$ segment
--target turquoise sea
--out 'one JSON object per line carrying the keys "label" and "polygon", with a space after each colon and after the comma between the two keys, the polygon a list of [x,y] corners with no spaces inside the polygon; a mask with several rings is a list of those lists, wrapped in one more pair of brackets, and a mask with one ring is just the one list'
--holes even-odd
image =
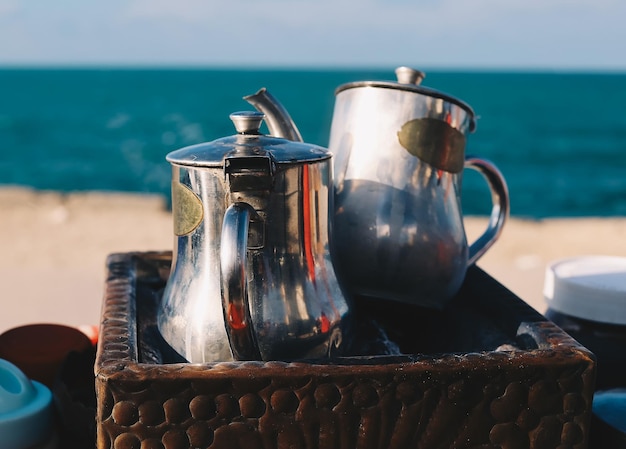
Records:
{"label": "turquoise sea", "polygon": [[[393,66],[386,70],[349,70],[103,69],[32,69],[0,68],[0,186],[19,185],[48,190],[69,191],[104,190],[169,194],[170,169],[164,155],[176,148],[233,134],[229,113],[251,107],[241,98],[265,86],[287,107],[307,142],[327,145],[336,87],[349,81],[394,79]],[[504,172],[510,191],[513,217],[626,216],[626,74],[428,71],[423,85],[449,93],[469,103],[479,117],[477,131],[469,137],[467,153],[489,158]],[[466,170],[463,189],[463,207],[465,214],[484,215],[490,210],[489,194],[478,174]]]}

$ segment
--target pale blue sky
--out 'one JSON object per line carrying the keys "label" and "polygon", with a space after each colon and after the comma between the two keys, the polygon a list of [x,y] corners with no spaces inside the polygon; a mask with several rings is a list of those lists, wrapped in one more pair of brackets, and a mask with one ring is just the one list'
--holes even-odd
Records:
{"label": "pale blue sky", "polygon": [[0,65],[201,65],[314,67],[343,66],[384,67],[406,65],[427,68],[512,68],[560,70],[626,70],[626,0],[228,0],[0,0]]}

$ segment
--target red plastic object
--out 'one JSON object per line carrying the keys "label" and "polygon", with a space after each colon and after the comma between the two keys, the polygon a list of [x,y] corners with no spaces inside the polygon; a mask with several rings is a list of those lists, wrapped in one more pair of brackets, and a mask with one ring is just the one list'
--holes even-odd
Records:
{"label": "red plastic object", "polygon": [[11,329],[0,335],[0,358],[9,361],[21,369],[27,377],[38,381],[51,388],[62,364],[70,352],[74,351],[79,352],[85,351],[93,346],[89,337],[76,328],[58,324],[30,324]]}

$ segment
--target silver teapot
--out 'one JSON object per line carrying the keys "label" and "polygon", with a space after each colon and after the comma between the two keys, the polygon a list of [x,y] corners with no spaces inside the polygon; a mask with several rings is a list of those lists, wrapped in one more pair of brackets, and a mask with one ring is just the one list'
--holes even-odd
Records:
{"label": "silver teapot", "polygon": [[[236,360],[288,360],[308,358],[320,359],[340,354],[345,345],[349,306],[337,281],[329,252],[329,218],[332,196],[331,155],[325,148],[261,134],[258,130],[265,115],[257,111],[231,114],[237,135],[180,149],[167,155],[167,159],[172,165],[172,204],[175,238],[172,268],[158,311],[158,327],[165,341],[190,363]],[[267,127],[275,128],[278,117],[270,116]]]}
{"label": "silver teapot", "polygon": [[[478,260],[499,237],[509,212],[509,197],[505,179],[494,164],[482,158],[465,156],[466,136],[475,129],[475,114],[469,105],[447,94],[421,86],[424,73],[403,66],[396,70],[397,81],[368,81],[348,83],[337,88],[328,148],[334,155],[335,213],[334,217],[333,254],[339,279],[350,294],[395,300],[432,308],[442,308],[460,288],[468,266]],[[492,210],[487,230],[469,246],[464,229],[461,202],[462,173],[465,168],[475,169],[484,176],[491,190]]]}

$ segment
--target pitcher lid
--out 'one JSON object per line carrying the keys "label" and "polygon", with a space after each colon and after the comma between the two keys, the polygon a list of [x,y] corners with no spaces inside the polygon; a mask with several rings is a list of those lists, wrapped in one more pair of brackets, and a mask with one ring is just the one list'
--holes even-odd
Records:
{"label": "pitcher lid", "polygon": [[182,148],[169,153],[166,157],[167,161],[175,165],[202,167],[223,167],[225,158],[239,154],[246,155],[259,155],[270,154],[275,162],[279,164],[292,164],[313,162],[330,158],[331,154],[327,149],[313,144],[292,141],[282,138],[265,135],[260,132],[260,126],[266,114],[255,111],[242,111],[229,114],[238,134]]}
{"label": "pitcher lid", "polygon": [[397,81],[359,81],[347,83],[339,86],[335,91],[335,96],[343,91],[354,88],[363,87],[385,88],[390,89],[401,90],[441,99],[458,106],[465,110],[471,118],[470,127],[470,132],[474,132],[476,125],[475,118],[475,114],[470,105],[459,99],[446,93],[430,88],[423,86],[420,84],[426,76],[424,72],[406,66],[402,66],[395,69]]}

